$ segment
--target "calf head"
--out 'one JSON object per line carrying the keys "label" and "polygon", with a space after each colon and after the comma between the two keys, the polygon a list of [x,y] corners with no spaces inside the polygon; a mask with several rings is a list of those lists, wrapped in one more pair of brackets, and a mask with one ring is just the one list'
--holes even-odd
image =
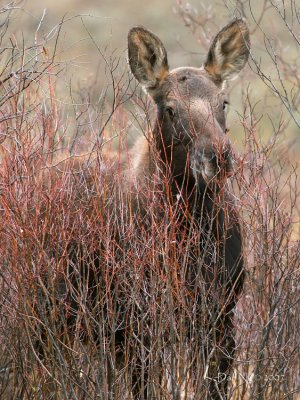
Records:
{"label": "calf head", "polygon": [[171,70],[169,69],[166,50],[161,41],[156,35],[142,27],[135,27],[130,30],[128,38],[129,64],[134,76],[154,100],[157,106],[157,118],[155,127],[153,132],[162,158],[174,178],[180,181],[185,180],[192,180],[201,187],[213,181],[220,181],[232,174],[233,168],[231,145],[226,135],[226,110],[227,98],[225,82],[235,77],[246,64],[249,54],[249,32],[245,20],[239,19],[225,26],[215,37],[210,48],[203,66],[199,68],[189,67],[182,67]]}

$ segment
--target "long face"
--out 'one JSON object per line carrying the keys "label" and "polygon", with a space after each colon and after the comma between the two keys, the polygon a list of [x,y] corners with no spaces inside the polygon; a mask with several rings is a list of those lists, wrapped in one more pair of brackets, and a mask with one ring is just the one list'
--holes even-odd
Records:
{"label": "long face", "polygon": [[158,112],[158,119],[155,133],[163,150],[162,154],[170,165],[173,176],[183,179],[181,177],[194,178],[198,184],[205,184],[214,179],[222,179],[231,174],[233,166],[229,141],[226,135],[226,121],[225,117],[227,100],[226,92],[212,81],[205,69],[187,68],[180,68],[170,72],[160,90],[160,96],[157,100]]}
{"label": "long face", "polygon": [[160,151],[163,160],[175,179],[194,180],[197,184],[202,186],[214,181],[222,182],[232,174],[233,167],[231,146],[226,134],[227,130],[225,117],[227,100],[224,82],[240,71],[247,61],[249,50],[249,35],[247,27],[243,20],[238,20],[223,28],[213,41],[204,66],[200,68],[184,67],[169,71],[166,52],[160,40],[153,34],[140,27],[132,29],[129,34],[129,60],[132,72],[141,84],[145,87],[156,103],[158,109],[156,126],[154,132]]}

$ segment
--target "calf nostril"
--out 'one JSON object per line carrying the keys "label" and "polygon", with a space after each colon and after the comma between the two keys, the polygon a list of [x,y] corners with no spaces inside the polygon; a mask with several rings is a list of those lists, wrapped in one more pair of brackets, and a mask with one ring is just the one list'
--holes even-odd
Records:
{"label": "calf nostril", "polygon": [[216,168],[216,172],[217,174],[221,174],[225,173],[228,177],[231,173],[233,168],[232,159],[232,153],[231,148],[228,147],[224,148],[223,146],[223,148],[216,152],[214,161]]}
{"label": "calf nostril", "polygon": [[217,151],[218,151],[219,158],[222,159],[227,160],[231,155],[231,147],[227,144],[229,143],[226,143],[218,147]]}
{"label": "calf nostril", "polygon": [[232,153],[231,149],[226,148],[228,149],[224,150],[222,154],[221,155],[221,160],[220,160],[222,165],[221,167],[227,175],[228,176],[230,176],[231,175],[233,170]]}

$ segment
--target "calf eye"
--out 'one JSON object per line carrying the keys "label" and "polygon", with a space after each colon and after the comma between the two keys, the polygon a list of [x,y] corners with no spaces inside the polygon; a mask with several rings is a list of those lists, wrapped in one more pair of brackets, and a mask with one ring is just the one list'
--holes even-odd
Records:
{"label": "calf eye", "polygon": [[166,112],[171,120],[174,118],[175,113],[173,108],[171,107],[166,107]]}

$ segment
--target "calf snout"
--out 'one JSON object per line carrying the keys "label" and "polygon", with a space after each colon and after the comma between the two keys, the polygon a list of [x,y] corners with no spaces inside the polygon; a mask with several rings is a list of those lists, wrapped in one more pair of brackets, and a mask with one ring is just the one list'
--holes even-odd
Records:
{"label": "calf snout", "polygon": [[196,180],[197,181],[202,178],[207,184],[211,181],[217,181],[221,183],[233,174],[233,155],[231,147],[228,141],[225,143],[219,143],[215,145],[208,146],[195,148],[194,153],[192,157],[191,164],[193,173]]}

